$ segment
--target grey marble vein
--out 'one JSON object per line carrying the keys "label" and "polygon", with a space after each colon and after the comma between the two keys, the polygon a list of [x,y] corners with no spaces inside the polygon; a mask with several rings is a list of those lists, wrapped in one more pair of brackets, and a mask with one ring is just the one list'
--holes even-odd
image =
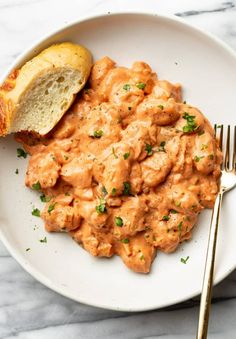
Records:
{"label": "grey marble vein", "polygon": [[226,12],[224,11],[235,9],[235,1],[230,1],[228,2],[223,2],[221,6],[214,8],[210,9],[198,10],[192,10],[184,12],[179,13],[175,13],[176,16],[183,17],[199,15],[203,14],[221,12]]}
{"label": "grey marble vein", "polygon": [[[164,309],[143,313],[127,313],[104,310],[80,304],[63,297],[43,286],[22,269],[19,265],[9,254],[5,248],[0,242],[0,338],[13,339],[95,339],[154,339],[191,339],[195,337],[199,303],[199,296],[187,301]],[[66,23],[77,19],[81,15],[87,15],[93,13],[132,10],[148,11],[153,13],[170,14],[176,14],[193,24],[220,37],[231,46],[236,49],[236,1],[202,0],[129,0],[89,0],[85,1],[71,0],[0,0],[0,71],[4,70],[27,46],[44,34]],[[209,330],[209,339],[236,339],[236,270],[222,282],[214,288],[211,320]]]}
{"label": "grey marble vein", "polygon": [[[38,2],[38,0],[1,0],[0,3],[0,9],[11,9],[12,7],[27,6],[31,5]],[[41,2],[43,1],[47,1],[45,0],[41,0]]]}

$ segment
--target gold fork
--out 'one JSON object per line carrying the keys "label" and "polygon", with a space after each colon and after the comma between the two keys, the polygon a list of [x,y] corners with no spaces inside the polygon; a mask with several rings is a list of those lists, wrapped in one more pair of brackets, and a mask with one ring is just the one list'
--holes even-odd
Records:
{"label": "gold fork", "polygon": [[220,130],[219,144],[224,156],[223,162],[221,166],[221,171],[222,173],[219,191],[216,198],[212,215],[208,245],[203,282],[200,306],[199,317],[198,329],[196,339],[203,339],[207,338],[209,317],[210,311],[213,280],[216,248],[217,237],[221,206],[224,193],[230,190],[236,186],[236,126],[234,127],[233,146],[233,155],[231,161],[230,142],[230,125],[227,129],[226,143],[225,152],[223,145],[224,144],[223,137],[223,125],[219,126],[215,125],[215,136],[217,136],[218,126]]}

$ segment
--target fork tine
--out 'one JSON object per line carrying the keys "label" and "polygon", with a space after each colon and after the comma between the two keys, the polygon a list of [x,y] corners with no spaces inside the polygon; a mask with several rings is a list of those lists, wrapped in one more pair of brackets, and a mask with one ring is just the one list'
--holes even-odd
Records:
{"label": "fork tine", "polygon": [[214,134],[216,138],[217,130],[217,124],[214,124]]}
{"label": "fork tine", "polygon": [[226,148],[225,157],[224,164],[225,168],[227,171],[230,170],[229,165],[230,167],[229,163],[230,155],[230,127],[228,124],[227,133]]}
{"label": "fork tine", "polygon": [[[223,125],[220,126],[220,130],[219,145],[220,149],[224,155],[223,150]],[[221,168],[221,170],[224,170],[224,161],[222,161]]]}
{"label": "fork tine", "polygon": [[233,152],[232,167],[233,171],[236,171],[236,126],[234,126],[234,130],[233,145]]}

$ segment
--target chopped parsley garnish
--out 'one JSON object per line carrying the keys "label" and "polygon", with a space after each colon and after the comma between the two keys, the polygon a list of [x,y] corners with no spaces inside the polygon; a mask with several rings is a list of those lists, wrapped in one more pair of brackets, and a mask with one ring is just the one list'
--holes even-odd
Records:
{"label": "chopped parsley garnish", "polygon": [[84,88],[84,92],[87,94],[89,94],[90,90],[91,89],[86,88],[85,90]]}
{"label": "chopped parsley garnish", "polygon": [[152,146],[150,144],[146,144],[145,148],[145,152],[146,151],[148,156],[151,156],[153,153]]}
{"label": "chopped parsley garnish", "polygon": [[213,160],[214,159],[214,155],[212,154],[211,154],[207,157],[209,157],[209,159]]}
{"label": "chopped parsley garnish", "polygon": [[181,206],[181,202],[177,201],[176,200],[175,204],[178,208],[179,207]]}
{"label": "chopped parsley garnish", "polygon": [[198,133],[199,136],[203,135],[205,132],[204,130],[200,130]]}
{"label": "chopped parsley garnish", "polygon": [[162,110],[165,108],[163,107],[165,106],[161,105],[156,106]]}
{"label": "chopped parsley garnish", "polygon": [[26,252],[30,250],[30,248],[28,248],[27,247]]}
{"label": "chopped parsley garnish", "polygon": [[183,222],[181,221],[178,225],[179,237],[181,237],[182,232],[182,228]]}
{"label": "chopped parsley garnish", "polygon": [[41,185],[39,181],[35,183],[32,185],[32,187],[33,189],[38,191],[39,190],[41,189]]}
{"label": "chopped parsley garnish", "polygon": [[129,243],[129,239],[127,238],[123,238],[125,239],[121,239],[121,242],[125,244],[128,244]]}
{"label": "chopped parsley garnish", "polygon": [[199,162],[203,157],[204,159],[204,156],[195,156],[194,159],[195,162]]}
{"label": "chopped parsley garnish", "polygon": [[130,189],[131,191],[131,184],[128,182],[123,182],[124,189],[123,190],[123,194],[127,196],[131,194]]}
{"label": "chopped parsley garnish", "polygon": [[34,208],[31,213],[33,216],[40,217],[40,210],[38,208]]}
{"label": "chopped parsley garnish", "polygon": [[142,90],[146,87],[146,84],[141,82],[140,82],[136,84],[136,88],[137,87]]}
{"label": "chopped parsley garnish", "polygon": [[159,149],[158,147],[158,152],[166,152],[165,148],[166,142],[164,141],[163,140],[160,144]]}
{"label": "chopped parsley garnish", "polygon": [[70,158],[68,156],[64,156],[64,159],[67,160]]}
{"label": "chopped parsley garnish", "polygon": [[186,101],[183,101],[183,104],[186,104]]}
{"label": "chopped parsley garnish", "polygon": [[95,130],[93,134],[94,137],[97,138],[101,138],[103,135],[103,131],[101,130]]}
{"label": "chopped parsley garnish", "polygon": [[52,199],[49,197],[45,196],[45,194],[42,194],[40,197],[41,202],[44,202],[45,203],[50,201]]}
{"label": "chopped parsley garnish", "polygon": [[115,196],[117,191],[117,189],[116,188],[112,188],[111,194],[113,195],[111,196]]}
{"label": "chopped parsley garnish", "polygon": [[184,112],[183,114],[183,118],[187,121],[187,125],[183,127],[183,132],[186,133],[190,133],[195,131],[196,130],[198,126],[196,125],[195,118],[197,118],[193,115],[188,114],[190,113]]}
{"label": "chopped parsley garnish", "polygon": [[123,156],[125,160],[129,158],[130,154],[129,152],[125,153],[124,154]]}
{"label": "chopped parsley garnish", "polygon": [[112,153],[115,158],[118,159],[118,156],[116,155],[114,147],[112,147]]}
{"label": "chopped parsley garnish", "polygon": [[26,158],[27,157],[27,153],[22,149],[21,148],[17,148],[17,157],[21,158],[20,157]]}
{"label": "chopped parsley garnish", "polygon": [[167,221],[171,218],[167,215],[164,215],[162,218],[163,221]]}
{"label": "chopped parsley garnish", "polygon": [[19,170],[18,167],[15,171],[15,174],[19,174]]}
{"label": "chopped parsley garnish", "polygon": [[177,214],[178,213],[175,209],[171,209],[170,212],[172,214]]}
{"label": "chopped parsley garnish", "polygon": [[206,150],[208,147],[208,145],[204,144],[201,145],[201,150]]}
{"label": "chopped parsley garnish", "polygon": [[108,193],[104,185],[101,190],[102,190],[103,195],[106,196]]}
{"label": "chopped parsley garnish", "polygon": [[115,217],[115,222],[116,226],[121,227],[123,226],[123,219],[120,217]]}
{"label": "chopped parsley garnish", "polygon": [[123,87],[124,90],[129,91],[131,88],[130,84],[125,84]]}
{"label": "chopped parsley garnish", "polygon": [[44,238],[39,240],[41,243],[47,243],[47,240],[46,235]]}
{"label": "chopped parsley garnish", "polygon": [[140,260],[145,260],[145,259],[144,255],[141,255],[140,258]]}
{"label": "chopped parsley garnish", "polygon": [[104,199],[100,199],[100,204],[96,206],[96,211],[99,215],[100,214],[106,213],[107,209],[105,204],[105,200]]}
{"label": "chopped parsley garnish", "polygon": [[49,205],[48,210],[49,215],[54,209],[56,204],[56,203]]}
{"label": "chopped parsley garnish", "polygon": [[188,255],[185,259],[183,258],[180,259],[181,263],[186,264],[190,257]]}

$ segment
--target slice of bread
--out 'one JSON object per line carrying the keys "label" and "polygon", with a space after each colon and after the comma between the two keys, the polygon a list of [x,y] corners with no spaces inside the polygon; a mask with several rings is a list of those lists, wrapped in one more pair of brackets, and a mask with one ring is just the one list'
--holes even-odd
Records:
{"label": "slice of bread", "polygon": [[44,136],[54,127],[71,105],[76,95],[84,86],[88,78],[92,64],[92,58],[90,53],[86,48],[69,42],[65,42],[51,46],[29,61],[19,70],[12,72],[0,88],[0,136],[21,131],[32,131]]}

